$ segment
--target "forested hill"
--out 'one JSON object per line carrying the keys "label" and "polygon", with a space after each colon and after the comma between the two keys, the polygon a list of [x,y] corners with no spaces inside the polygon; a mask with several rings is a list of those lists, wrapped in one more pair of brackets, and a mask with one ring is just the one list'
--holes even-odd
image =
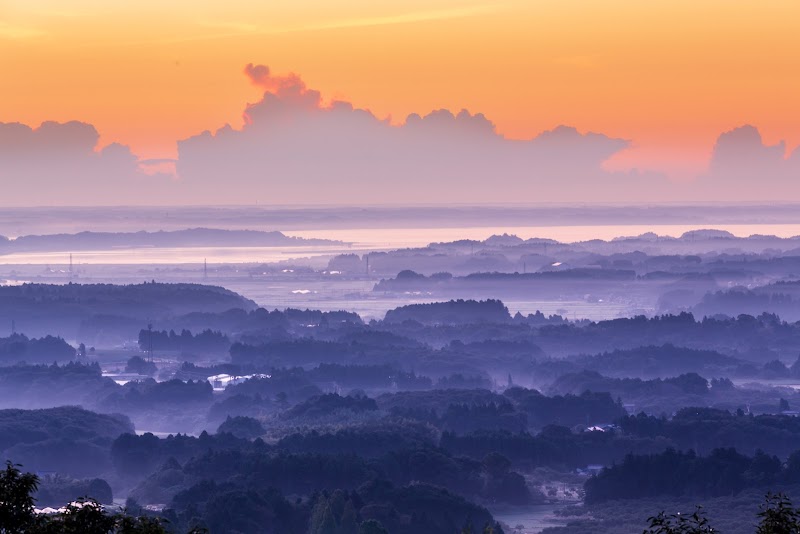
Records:
{"label": "forested hill", "polygon": [[384,321],[388,323],[401,323],[408,320],[415,321],[424,324],[446,324],[501,323],[509,322],[512,318],[502,301],[489,299],[485,301],[465,300],[458,299],[445,302],[440,302],[425,304],[412,304],[396,308],[387,312]]}
{"label": "forested hill", "polygon": [[14,321],[17,331],[30,336],[58,335],[67,339],[76,339],[81,328],[109,333],[118,331],[127,333],[128,337],[152,320],[195,312],[218,313],[232,309],[253,310],[258,307],[255,303],[232,291],[217,286],[183,283],[173,284],[152,282],[148,283],[125,285],[99,284],[78,284],[72,283],[63,285],[33,284],[0,287],[0,299],[4,304],[0,309],[0,324],[9,325]]}

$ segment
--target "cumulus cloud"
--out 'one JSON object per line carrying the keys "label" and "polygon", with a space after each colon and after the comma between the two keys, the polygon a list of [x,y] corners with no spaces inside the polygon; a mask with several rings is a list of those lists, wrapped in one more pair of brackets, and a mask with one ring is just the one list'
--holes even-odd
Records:
{"label": "cumulus cloud", "polygon": [[18,123],[0,123],[0,178],[3,205],[88,205],[144,202],[153,195],[147,195],[145,176],[140,170],[138,159],[127,146],[115,143],[98,149],[99,134],[92,125],[75,121],[65,123],[44,122],[37,129]]}
{"label": "cumulus cloud", "polygon": [[786,158],[786,144],[782,141],[774,145],[765,144],[758,129],[751,125],[743,125],[721,134],[716,141],[707,173],[699,177],[696,183],[697,194],[705,199],[767,201],[800,199],[800,149],[796,149],[790,156]]}
{"label": "cumulus cloud", "polygon": [[716,143],[707,173],[688,184],[671,183],[656,173],[607,172],[602,163],[629,146],[630,141],[560,126],[527,140],[510,140],[499,134],[493,122],[481,113],[440,109],[423,115],[413,114],[397,125],[344,101],[323,102],[321,93],[308,87],[297,74],[277,75],[264,65],[249,64],[243,69],[250,82],[264,90],[262,99],[245,107],[243,128],[227,126],[178,141],[178,159],[141,160],[125,145],[98,146],[99,134],[91,124],[46,122],[36,128],[16,123],[0,123],[0,205],[197,204],[282,204],[396,204],[580,202],[609,202],[713,200],[800,200],[800,148],[787,157],[785,144],[766,145],[755,126],[743,126],[721,134]]}
{"label": "cumulus cloud", "polygon": [[659,177],[633,173],[611,174],[600,167],[610,156],[627,147],[629,142],[562,126],[525,141],[509,140],[498,134],[494,124],[479,112],[437,110],[423,116],[412,113],[401,125],[394,125],[346,102],[323,103],[319,92],[308,88],[298,75],[274,75],[267,66],[249,64],[244,69],[251,82],[264,89],[263,99],[246,107],[242,130],[227,125],[214,132],[207,131],[179,142],[178,174],[198,198],[211,198],[233,203],[256,199],[266,203],[400,203],[573,201],[642,199],[665,182]]}

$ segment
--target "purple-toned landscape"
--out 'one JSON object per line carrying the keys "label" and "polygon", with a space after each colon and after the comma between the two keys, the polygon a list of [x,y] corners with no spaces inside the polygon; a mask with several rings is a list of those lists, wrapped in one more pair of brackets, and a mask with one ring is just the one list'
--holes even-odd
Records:
{"label": "purple-toned landscape", "polygon": [[0,534],[702,534],[790,534],[800,528],[800,364],[800,5],[789,1],[689,2],[458,0],[364,2],[359,0],[115,2],[91,0],[0,1],[0,461]]}

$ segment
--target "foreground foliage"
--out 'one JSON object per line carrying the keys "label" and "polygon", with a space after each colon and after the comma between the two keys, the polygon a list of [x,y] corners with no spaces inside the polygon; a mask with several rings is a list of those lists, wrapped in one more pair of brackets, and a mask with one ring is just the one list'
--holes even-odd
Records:
{"label": "foreground foliage", "polygon": [[110,533],[127,534],[164,534],[168,533],[161,519],[147,516],[132,517],[124,513],[112,514],[106,512],[101,504],[90,498],[80,499],[51,514],[37,513],[34,506],[35,502],[33,495],[38,488],[39,480],[35,474],[21,472],[17,465],[7,461],[5,470],[0,473],[0,533],[7,534],[106,534]]}
{"label": "foreground foliage", "polygon": [[[765,503],[761,505],[761,510],[758,514],[760,521],[755,534],[800,534],[800,509],[794,508],[788,497],[783,494],[774,494],[770,492],[766,495]],[[649,528],[643,531],[643,534],[702,534],[720,532],[713,527],[705,516],[701,507],[697,507],[694,513],[667,515],[663,512],[649,519]]]}

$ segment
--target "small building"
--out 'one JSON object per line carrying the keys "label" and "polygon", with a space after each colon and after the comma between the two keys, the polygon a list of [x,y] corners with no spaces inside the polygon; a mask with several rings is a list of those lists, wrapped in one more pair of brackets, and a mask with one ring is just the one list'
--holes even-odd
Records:
{"label": "small building", "polygon": [[271,375],[265,374],[259,374],[236,376],[225,374],[220,374],[207,377],[207,381],[211,384],[213,389],[220,391],[225,389],[230,385],[239,384],[254,378],[259,379],[271,378]]}

